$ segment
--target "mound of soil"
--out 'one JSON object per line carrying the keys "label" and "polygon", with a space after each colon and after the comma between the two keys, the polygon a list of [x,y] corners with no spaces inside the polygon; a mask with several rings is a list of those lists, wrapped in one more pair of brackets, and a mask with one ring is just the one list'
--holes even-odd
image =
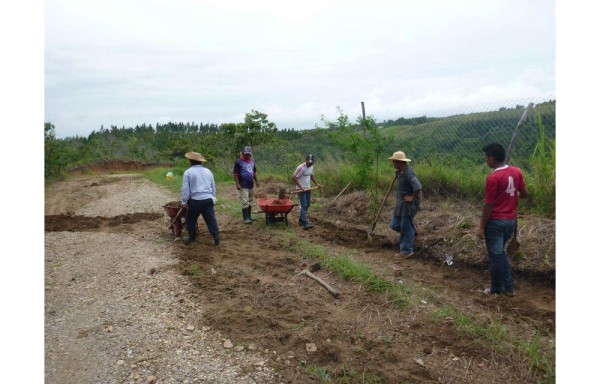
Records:
{"label": "mound of soil", "polygon": [[74,173],[85,171],[103,172],[118,171],[120,172],[125,171],[142,171],[146,169],[160,166],[163,167],[168,167],[174,165],[171,163],[147,163],[136,161],[111,160],[96,162],[82,166],[74,167],[68,171]]}

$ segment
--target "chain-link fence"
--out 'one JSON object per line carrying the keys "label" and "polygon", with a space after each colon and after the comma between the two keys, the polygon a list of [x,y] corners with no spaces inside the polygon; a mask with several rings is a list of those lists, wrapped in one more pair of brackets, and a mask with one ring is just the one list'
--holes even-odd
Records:
{"label": "chain-link fence", "polygon": [[[378,121],[376,116],[372,116],[378,132],[376,137],[365,132],[364,143],[375,140],[381,141],[376,147],[377,158],[384,159],[400,149],[416,164],[427,162],[450,161],[454,164],[458,163],[482,163],[482,147],[495,141],[510,149],[511,163],[526,168],[528,167],[527,159],[532,156],[542,134],[547,139],[556,139],[556,102],[554,98],[531,98],[502,104],[490,103],[448,111],[436,111],[416,117],[402,117],[395,120]],[[363,128],[358,124],[341,133],[334,125],[326,129],[318,129],[290,132],[280,136],[284,139],[279,143],[256,146],[255,157],[260,160],[262,168],[278,173],[290,174],[308,153],[315,154],[321,163],[346,161],[350,158],[347,154],[350,146],[343,142],[353,133],[360,135]],[[361,150],[360,144],[353,150]]]}

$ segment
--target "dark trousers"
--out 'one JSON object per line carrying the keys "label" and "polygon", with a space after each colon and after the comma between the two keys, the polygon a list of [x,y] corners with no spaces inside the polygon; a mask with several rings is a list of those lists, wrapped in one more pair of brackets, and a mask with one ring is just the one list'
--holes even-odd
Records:
{"label": "dark trousers", "polygon": [[507,220],[496,219],[488,221],[485,227],[485,239],[491,275],[491,293],[513,292],[514,288],[514,284],[510,264],[507,256],[505,252],[505,245],[514,233],[515,224],[516,220]]}
{"label": "dark trousers", "polygon": [[209,198],[210,199],[198,200],[194,200],[192,199],[188,200],[188,206],[186,216],[186,228],[190,236],[195,237],[196,235],[196,222],[201,214],[210,234],[214,237],[219,235],[219,230],[218,223],[215,216],[214,205],[213,200]]}

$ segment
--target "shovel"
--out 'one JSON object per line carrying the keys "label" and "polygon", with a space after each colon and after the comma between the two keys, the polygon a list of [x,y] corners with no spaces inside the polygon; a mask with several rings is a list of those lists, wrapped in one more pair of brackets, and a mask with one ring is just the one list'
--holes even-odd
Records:
{"label": "shovel", "polygon": [[395,175],[390,185],[384,198],[383,199],[381,204],[376,215],[373,223],[370,229],[367,233],[367,236],[370,244],[372,241],[371,237],[380,215],[383,207],[389,195],[396,180],[399,174],[395,173]]}
{"label": "shovel", "polygon": [[174,218],[172,220],[168,228],[168,229],[172,229],[171,228],[174,224],[177,219],[181,213],[183,209],[183,205],[178,211]]}
{"label": "shovel", "polygon": [[515,228],[514,233],[512,237],[508,243],[506,251],[507,254],[510,259],[514,259],[520,246],[520,243],[517,238],[518,229],[517,226],[517,221],[515,221]]}

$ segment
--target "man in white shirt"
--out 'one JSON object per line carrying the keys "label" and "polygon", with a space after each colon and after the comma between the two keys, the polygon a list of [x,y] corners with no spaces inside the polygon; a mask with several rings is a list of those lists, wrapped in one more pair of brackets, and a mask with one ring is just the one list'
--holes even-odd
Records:
{"label": "man in white shirt", "polygon": [[315,178],[313,166],[315,161],[315,157],[313,154],[309,154],[306,158],[304,162],[299,165],[294,173],[293,180],[300,191],[298,195],[300,203],[300,213],[299,224],[305,229],[309,229],[313,227],[313,225],[308,219],[308,210],[311,200],[311,180],[315,183],[318,188],[320,185]]}

